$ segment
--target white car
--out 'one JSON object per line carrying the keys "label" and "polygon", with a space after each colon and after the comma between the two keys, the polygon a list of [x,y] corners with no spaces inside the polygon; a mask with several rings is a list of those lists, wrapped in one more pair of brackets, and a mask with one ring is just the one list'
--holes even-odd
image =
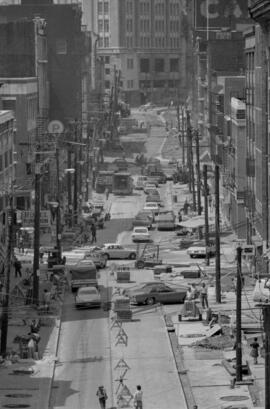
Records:
{"label": "white car", "polygon": [[136,259],[136,250],[130,248],[126,248],[123,246],[119,244],[115,243],[105,243],[101,248],[104,254],[107,259]]}
{"label": "white car", "polygon": [[76,308],[80,308],[85,307],[83,308],[92,307],[100,307],[101,305],[101,298],[98,290],[94,287],[88,286],[90,287],[81,287],[79,288],[75,297],[75,304]]}
{"label": "white car", "polygon": [[144,193],[147,194],[151,193],[151,191],[155,190],[156,192],[157,188],[156,184],[152,183],[146,183],[144,187]]}
{"label": "white car", "polygon": [[152,211],[153,214],[156,215],[159,213],[160,209],[160,208],[157,202],[148,202],[146,203],[145,204],[143,210],[146,211],[150,211],[148,210]]}
{"label": "white car", "polygon": [[141,241],[144,242],[148,242],[152,239],[151,238],[149,231],[147,227],[139,226],[141,227],[134,227],[132,234],[132,238],[133,242],[137,242]]}

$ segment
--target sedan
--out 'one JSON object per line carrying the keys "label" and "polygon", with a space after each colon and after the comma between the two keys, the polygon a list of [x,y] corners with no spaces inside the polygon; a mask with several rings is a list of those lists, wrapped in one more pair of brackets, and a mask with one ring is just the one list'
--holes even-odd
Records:
{"label": "sedan", "polygon": [[151,282],[149,283],[145,283],[133,289],[127,290],[125,294],[129,296],[131,302],[137,304],[143,304],[152,305],[156,303],[183,303],[185,299],[188,286],[179,286],[175,287],[169,286],[164,283]]}
{"label": "sedan", "polygon": [[150,211],[148,210],[152,211],[153,214],[156,215],[159,213],[159,208],[160,210],[158,203],[154,202],[148,202],[146,203],[145,204],[145,205],[143,209],[145,211]]}
{"label": "sedan", "polygon": [[105,244],[101,247],[104,254],[107,259],[136,259],[136,253],[137,252],[132,249],[123,247],[123,246],[116,243],[109,243]]}
{"label": "sedan", "polygon": [[149,242],[151,239],[150,234],[147,227],[134,227],[132,234],[132,238],[133,242]]}
{"label": "sedan", "polygon": [[146,183],[144,187],[144,192],[145,194],[149,194],[150,192],[154,190],[155,192],[156,190],[157,185],[152,183]]}
{"label": "sedan", "polygon": [[132,222],[132,226],[135,227],[144,226],[142,227],[147,227],[149,229],[153,228],[152,227],[152,221],[150,217],[146,214],[142,214],[138,213],[140,214],[136,215]]}
{"label": "sedan", "polygon": [[[205,243],[201,242],[195,242],[188,248],[187,253],[190,257],[191,258],[195,258],[206,257],[206,248]],[[211,257],[215,255],[215,244],[212,242],[210,242],[208,249],[209,256]]]}
{"label": "sedan", "polygon": [[78,308],[96,307],[100,307],[101,305],[101,299],[100,295],[98,291],[95,287],[89,287],[83,287],[79,288],[75,297],[75,307]]}

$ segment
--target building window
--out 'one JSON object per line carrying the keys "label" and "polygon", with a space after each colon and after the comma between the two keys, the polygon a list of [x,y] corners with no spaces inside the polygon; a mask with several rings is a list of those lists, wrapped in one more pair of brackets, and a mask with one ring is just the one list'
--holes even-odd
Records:
{"label": "building window", "polygon": [[6,169],[9,165],[8,153],[7,150],[4,154],[4,163],[5,161],[4,165]]}
{"label": "building window", "polygon": [[110,75],[110,68],[105,68],[105,73],[106,75]]}
{"label": "building window", "polygon": [[103,4],[100,0],[98,3],[98,14],[102,14],[103,12]]}
{"label": "building window", "polygon": [[109,37],[105,37],[104,40],[104,48],[108,48],[109,46]]}
{"label": "building window", "polygon": [[98,21],[98,32],[103,32],[103,21],[104,20],[100,19]]}
{"label": "building window", "polygon": [[56,50],[56,54],[60,54],[64,55],[67,54],[67,43],[66,39],[56,39],[56,44],[55,42]]}
{"label": "building window", "polygon": [[165,80],[154,80],[153,83],[153,87],[156,88],[165,88],[166,84]]}
{"label": "building window", "polygon": [[170,61],[170,72],[178,72],[179,70],[179,59],[177,58],[171,58]]}
{"label": "building window", "polygon": [[103,48],[104,44],[103,37],[100,37],[98,41],[99,47],[102,48]]}
{"label": "building window", "polygon": [[104,20],[104,32],[107,32],[105,33],[109,32],[109,20]]}
{"label": "building window", "polygon": [[149,59],[145,58],[141,58],[143,59],[140,59],[140,72],[149,73],[150,69],[150,63]]}
{"label": "building window", "polygon": [[128,49],[129,47],[129,49],[133,47],[133,37],[131,36],[127,36],[126,39],[126,45]]}
{"label": "building window", "polygon": [[127,69],[133,69],[134,67],[134,63],[133,58],[127,58]]}
{"label": "building window", "polygon": [[132,32],[133,30],[133,23],[132,19],[127,19],[126,22],[126,28],[127,32]]}
{"label": "building window", "polygon": [[104,14],[108,14],[109,12],[109,3],[110,2],[106,1],[104,3]]}
{"label": "building window", "polygon": [[110,56],[105,56],[105,64],[110,64]]}
{"label": "building window", "polygon": [[105,89],[110,89],[110,82],[111,81],[107,80],[105,82]]}
{"label": "building window", "polygon": [[132,89],[134,87],[134,83],[133,80],[127,80],[127,87],[128,89]]}
{"label": "building window", "polygon": [[160,58],[156,58],[155,61],[155,72],[164,72],[164,59]]}

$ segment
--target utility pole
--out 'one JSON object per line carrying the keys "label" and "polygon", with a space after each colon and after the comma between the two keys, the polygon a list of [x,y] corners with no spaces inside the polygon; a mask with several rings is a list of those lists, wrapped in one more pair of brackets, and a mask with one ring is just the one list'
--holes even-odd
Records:
{"label": "utility pole", "polygon": [[[71,177],[71,173],[69,170],[67,173],[67,184],[68,202],[68,214],[69,218],[68,219],[69,226],[71,229],[73,220],[72,219],[72,188]],[[67,165],[68,169],[71,169],[72,165],[71,153],[71,149],[68,145],[67,156]]]}
{"label": "utility pole", "polygon": [[263,307],[264,330],[265,334],[265,409],[270,409],[270,390],[269,386],[270,380],[270,305],[265,304]]}
{"label": "utility pole", "polygon": [[216,244],[215,242],[216,248],[216,260],[215,264],[216,282],[216,301],[217,303],[221,303],[221,282],[220,261],[220,225],[219,192],[219,167],[217,164],[215,167],[215,230],[216,230],[215,234]]}
{"label": "utility pole", "polygon": [[1,352],[2,357],[6,353],[7,343],[8,330],[9,308],[10,284],[10,277],[12,261],[12,255],[14,235],[13,232],[14,219],[13,198],[13,183],[12,188],[11,194],[9,200],[9,216],[5,213],[5,222],[8,223],[8,238],[7,253],[5,265],[6,280],[5,283],[5,292],[3,300],[3,310],[1,324]]}
{"label": "utility pole", "polygon": [[237,251],[237,274],[236,297],[236,381],[242,381],[242,350],[241,329],[241,316],[242,308],[241,304],[242,286],[242,275],[241,262],[242,248],[238,246]]}
{"label": "utility pole", "polygon": [[203,166],[204,190],[204,205],[205,225],[205,236],[206,256],[206,265],[209,266],[210,262],[210,255],[208,250],[209,246],[209,228],[208,209],[208,190],[207,171],[207,166],[205,163]]}
{"label": "utility pole", "polygon": [[[193,211],[196,211],[196,197],[195,184],[194,167],[193,154],[192,143],[192,139],[191,141],[190,155],[191,157],[191,172],[192,190],[193,207]],[[192,131],[191,133],[191,138],[192,136]]]}
{"label": "utility pole", "polygon": [[197,129],[196,131],[196,139],[195,137],[196,143],[196,159],[197,177],[197,197],[198,211],[198,215],[201,215],[201,177],[200,164],[200,160],[199,141],[199,133]]}
{"label": "utility pole", "polygon": [[185,124],[184,109],[183,105],[181,109],[181,114],[182,136],[182,163],[184,167],[185,165],[185,131],[186,133]]}
{"label": "utility pole", "polygon": [[192,172],[191,165],[192,161],[191,160],[192,142],[192,136],[190,122],[190,115],[188,110],[186,110],[186,115],[187,121],[186,125],[187,139],[187,164],[189,175],[189,179],[188,177],[189,183],[189,190],[191,193],[192,189]]}
{"label": "utility pole", "polygon": [[[60,176],[59,157],[59,153],[58,140],[56,140],[56,163],[57,183],[57,198],[56,200],[58,204],[57,208],[56,219],[56,240],[57,254],[58,262],[60,265],[61,259],[61,219],[60,198]],[[57,134],[56,137],[57,139]]]}
{"label": "utility pole", "polygon": [[40,244],[40,193],[41,185],[40,187],[41,173],[41,164],[39,161],[39,156],[40,155],[36,154],[35,171],[35,197],[34,220],[34,248],[33,271],[33,304],[39,305],[39,260],[40,254],[39,250]]}
{"label": "utility pole", "polygon": [[[74,181],[73,200],[73,224],[77,226],[78,214],[77,216],[78,210],[78,163],[77,146],[75,143],[74,150]],[[78,134],[77,136],[78,128],[78,123],[76,118],[75,120],[74,127],[74,141],[76,144],[78,136]]]}

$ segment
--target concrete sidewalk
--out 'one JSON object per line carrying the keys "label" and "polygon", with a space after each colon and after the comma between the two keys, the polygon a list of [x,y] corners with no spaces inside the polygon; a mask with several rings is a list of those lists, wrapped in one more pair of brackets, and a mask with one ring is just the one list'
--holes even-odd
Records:
{"label": "concrete sidewalk", "polygon": [[[20,283],[23,278],[15,278],[13,271],[11,274],[11,290],[9,310],[9,318],[7,348],[7,359],[0,364],[1,387],[0,394],[0,407],[17,407],[12,405],[29,405],[19,407],[29,407],[43,409],[48,409],[56,356],[58,337],[60,326],[61,304],[61,300],[51,301],[51,313],[47,315],[39,315],[35,307],[25,304],[25,300],[19,292],[16,292],[16,284],[20,287]],[[19,358],[20,344],[17,337],[27,336],[30,331],[30,324],[33,319],[39,319],[41,324],[39,332],[41,338],[39,344],[38,343],[40,360],[26,359]],[[49,288],[51,284],[42,276],[40,279],[40,295],[44,288]]]}
{"label": "concrete sidewalk", "polygon": [[[143,405],[148,409],[183,409],[187,407],[183,390],[179,378],[167,331],[161,309],[155,307],[148,309],[143,309],[133,315],[133,321],[123,322],[122,328],[128,336],[127,345],[117,344],[119,328],[115,327],[111,329],[112,349],[112,367],[115,369],[120,360],[124,360],[130,369],[126,373],[124,382],[133,395],[136,389],[136,385],[141,385],[143,392]],[[113,374],[114,380],[119,379],[122,370],[114,369]],[[117,400],[116,390],[119,383],[114,381],[115,387],[115,404]]]}

